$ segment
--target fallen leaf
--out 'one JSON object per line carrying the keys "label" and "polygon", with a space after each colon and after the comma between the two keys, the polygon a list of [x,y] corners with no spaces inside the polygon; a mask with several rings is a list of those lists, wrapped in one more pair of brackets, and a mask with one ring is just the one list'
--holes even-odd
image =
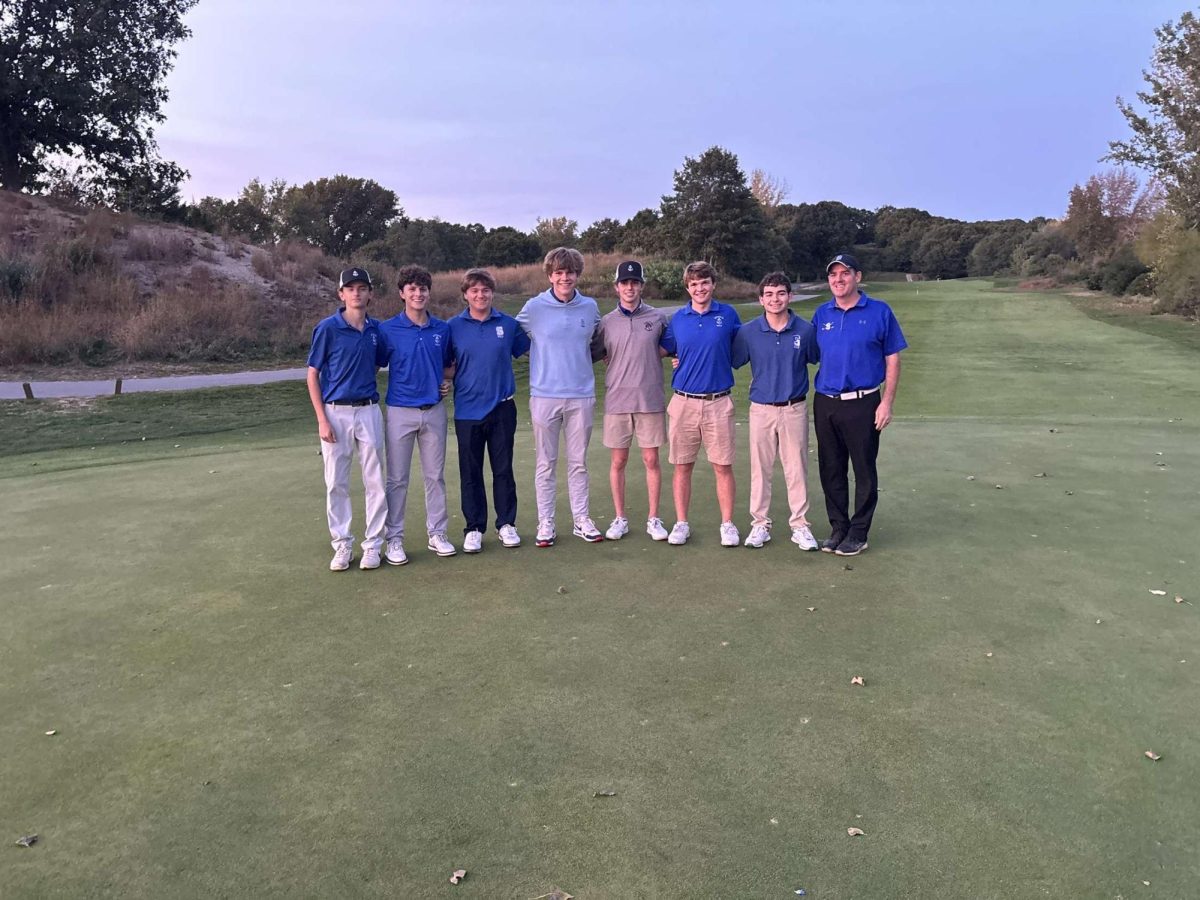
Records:
{"label": "fallen leaf", "polygon": [[36,834],[31,834],[19,838],[15,843],[19,846],[27,848],[38,842],[39,836]]}
{"label": "fallen leaf", "polygon": [[1003,485],[1001,484],[996,484],[993,486],[997,489],[1003,489]]}
{"label": "fallen leaf", "polygon": [[450,878],[450,883],[457,885],[467,876],[467,871],[464,869],[456,869]]}
{"label": "fallen leaf", "polygon": [[769,820],[771,825],[776,826],[779,824],[779,820],[777,818],[773,817]]}
{"label": "fallen leaf", "polygon": [[1153,761],[1159,761],[1162,757],[1158,754],[1157,754],[1152,750],[1147,750],[1144,755],[1149,759]]}
{"label": "fallen leaf", "polygon": [[1143,885],[1147,887],[1151,885],[1151,882],[1147,880],[1143,880]]}
{"label": "fallen leaf", "polygon": [[1041,473],[1035,473],[1033,477],[1039,478],[1043,478],[1047,477],[1047,473],[1043,472],[1039,472]]}
{"label": "fallen leaf", "polygon": [[862,829],[855,827],[850,827],[846,829],[849,836],[862,836],[866,833]]}
{"label": "fallen leaf", "polygon": [[807,607],[808,612],[815,612],[817,608],[815,607]]}
{"label": "fallen leaf", "polygon": [[993,657],[993,653],[991,652],[986,652],[985,656],[989,658]]}
{"label": "fallen leaf", "polygon": [[55,729],[51,729],[53,730],[46,731],[45,734],[47,736],[54,736],[58,734],[57,730]]}
{"label": "fallen leaf", "polygon": [[1073,495],[1073,491],[1068,490],[1064,492],[1064,493],[1069,496]]}
{"label": "fallen leaf", "polygon": [[612,797],[616,796],[617,791],[609,789],[604,789],[602,790],[595,791],[593,796],[596,798],[607,797]]}
{"label": "fallen leaf", "polygon": [[728,641],[722,641],[721,644],[722,647],[726,647],[730,646],[730,642]]}
{"label": "fallen leaf", "polygon": [[1156,596],[1165,596],[1167,592],[1160,590],[1150,589],[1149,593]]}
{"label": "fallen leaf", "polygon": [[1102,620],[1101,619],[1097,619],[1096,622],[1097,625],[1101,624]]}
{"label": "fallen leaf", "polygon": [[565,594],[568,592],[566,588],[565,587],[560,585],[557,589],[557,593],[560,594]]}
{"label": "fallen leaf", "polygon": [[969,475],[965,478],[969,481],[973,481],[975,480],[975,476],[973,475]]}
{"label": "fallen leaf", "polygon": [[864,677],[855,675],[857,676],[852,676],[851,683],[853,685],[865,686]]}
{"label": "fallen leaf", "polygon": [[1182,596],[1177,595],[1174,599],[1175,603],[1178,604],[1189,603],[1191,606],[1190,601],[1186,601]]}

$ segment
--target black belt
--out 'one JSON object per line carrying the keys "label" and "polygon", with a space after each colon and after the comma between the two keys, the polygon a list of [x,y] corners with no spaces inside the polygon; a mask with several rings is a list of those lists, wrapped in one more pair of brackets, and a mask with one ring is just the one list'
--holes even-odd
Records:
{"label": "black belt", "polygon": [[678,390],[674,390],[675,394],[689,399],[708,400],[713,400],[725,397],[731,394],[731,388],[720,392],[702,394],[694,394]]}
{"label": "black belt", "polygon": [[329,405],[337,406],[360,407],[364,407],[378,403],[377,399],[366,398],[366,399],[339,401],[329,401]]}
{"label": "black belt", "polygon": [[405,408],[416,409],[422,411],[426,411],[438,405],[439,401],[437,402],[409,407],[402,407]]}
{"label": "black belt", "polygon": [[760,404],[775,407],[789,407],[804,402],[806,399],[806,394],[802,394],[786,401],[776,402],[768,402]]}

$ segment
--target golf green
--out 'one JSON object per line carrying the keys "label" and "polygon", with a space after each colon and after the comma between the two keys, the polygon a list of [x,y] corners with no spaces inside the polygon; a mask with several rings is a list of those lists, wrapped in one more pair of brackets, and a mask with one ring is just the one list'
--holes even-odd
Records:
{"label": "golf green", "polygon": [[[638,527],[623,541],[533,548],[532,448],[524,403],[517,449],[523,547],[440,559],[424,549],[420,489],[409,499],[409,566],[331,574],[315,428],[300,385],[107,399],[82,406],[13,403],[2,408],[0,606],[0,896],[534,898],[557,888],[583,898],[847,898],[1194,897],[1200,880],[1200,554],[1200,393],[1193,325],[1143,332],[1090,318],[1065,296],[995,290],[988,281],[881,285],[908,336],[896,420],[883,437],[880,505],[867,553],[852,559],[797,551],[782,528],[763,550],[720,548],[711,474],[698,465],[689,546],[653,544]],[[596,434],[590,456],[593,513],[603,528],[610,514],[606,453]],[[631,520],[646,516],[640,469],[630,463]],[[748,473],[742,435],[737,522],[745,534]],[[811,519],[826,534],[814,453]],[[782,479],[776,480],[776,522],[786,522]],[[744,424],[747,375],[741,372],[737,407]],[[458,512],[454,454],[447,479]],[[672,520],[668,477],[663,519]]]}

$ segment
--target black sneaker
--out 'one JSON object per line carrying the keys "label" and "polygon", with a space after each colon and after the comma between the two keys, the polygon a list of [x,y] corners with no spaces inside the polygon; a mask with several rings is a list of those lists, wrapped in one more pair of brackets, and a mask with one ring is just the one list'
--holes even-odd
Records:
{"label": "black sneaker", "polygon": [[866,540],[861,541],[847,537],[834,551],[838,556],[855,556],[868,549],[868,544]]}
{"label": "black sneaker", "polygon": [[827,539],[819,544],[819,548],[822,552],[831,553],[835,553],[838,547],[842,544],[845,539],[844,533],[835,532]]}

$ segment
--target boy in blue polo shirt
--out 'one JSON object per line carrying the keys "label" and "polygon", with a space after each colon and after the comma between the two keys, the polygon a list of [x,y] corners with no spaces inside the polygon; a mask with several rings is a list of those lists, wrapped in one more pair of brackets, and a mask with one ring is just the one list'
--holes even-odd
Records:
{"label": "boy in blue polo shirt", "polygon": [[372,292],[371,278],[364,269],[350,267],[340,274],[338,295],[344,307],[318,323],[314,329],[308,362],[307,387],[317,420],[327,493],[327,518],[334,554],[329,569],[344,572],[352,562],[354,538],[350,530],[349,468],[355,447],[358,451],[366,499],[366,525],[360,569],[373,569],[379,566],[386,510],[386,501],[382,469],[384,433],[375,373],[384,360],[378,323],[366,315]]}
{"label": "boy in blue polo shirt", "polygon": [[461,500],[465,523],[463,548],[465,553],[480,553],[487,528],[488,508],[483,472],[485,451],[491,463],[496,526],[501,544],[510,548],[520,546],[521,539],[515,525],[517,513],[517,495],[512,463],[517,414],[512,360],[529,352],[530,340],[514,318],[494,308],[493,301],[496,282],[487,270],[469,269],[460,283],[466,310],[448,321],[454,357],[454,414],[459,457]]}
{"label": "boy in blue polo shirt", "polygon": [[387,353],[388,375],[386,432],[387,452],[387,511],[385,560],[393,566],[408,563],[403,545],[406,506],[414,446],[418,447],[425,491],[428,549],[440,556],[453,556],[457,551],[447,538],[448,518],[444,472],[445,453],[448,425],[446,409],[442,399],[448,385],[452,355],[448,325],[429,314],[427,310],[432,282],[431,274],[421,266],[409,265],[398,270],[398,286],[405,310],[380,324],[380,332]]}
{"label": "boy in blue polo shirt", "polygon": [[703,260],[685,266],[684,281],[691,302],[671,316],[660,345],[679,360],[671,382],[675,394],[668,403],[670,461],[673,465],[673,491],[677,520],[667,539],[670,545],[684,545],[690,537],[689,513],[693,469],[702,445],[713,468],[721,517],[720,538],[721,546],[736,547],[741,537],[732,521],[736,488],[733,470],[735,455],[734,414],[731,393],[734,382],[732,367],[732,342],[741,325],[736,309],[713,299],[717,271]]}
{"label": "boy in blue polo shirt", "polygon": [[[844,556],[855,556],[868,548],[868,535],[878,498],[877,460],[881,431],[889,424],[900,375],[900,352],[908,346],[890,306],[860,291],[862,272],[854,256],[843,252],[827,264],[827,279],[833,298],[816,309],[813,318],[821,361],[815,380],[814,422],[818,445],[818,464],[832,533],[819,549]],[[849,510],[848,462],[854,468],[855,506],[852,516]]]}
{"label": "boy in blue polo shirt", "polygon": [[808,524],[807,472],[808,436],[807,394],[809,385],[808,365],[817,363],[819,356],[812,325],[789,310],[791,283],[785,272],[772,272],[759,281],[759,300],[765,313],[744,325],[737,333],[733,347],[733,365],[737,369],[749,362],[751,367],[749,438],[751,465],[750,508],[752,526],[744,546],[759,548],[771,540],[770,508],[773,470],[777,458],[781,461],[787,490],[793,543],[805,551],[819,548]]}

